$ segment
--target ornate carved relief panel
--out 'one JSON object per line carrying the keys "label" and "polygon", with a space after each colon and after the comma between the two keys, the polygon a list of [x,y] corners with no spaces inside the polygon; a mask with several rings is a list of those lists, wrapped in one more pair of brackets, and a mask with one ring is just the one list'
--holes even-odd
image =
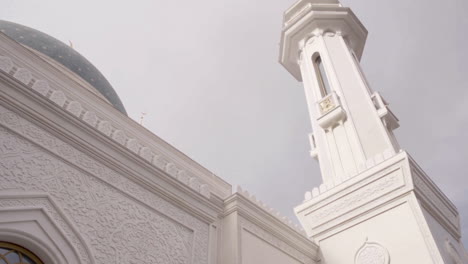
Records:
{"label": "ornate carved relief panel", "polygon": [[0,190],[11,189],[22,191],[38,191],[48,193],[57,203],[66,216],[79,231],[86,243],[91,249],[97,263],[150,263],[179,264],[192,263],[197,264],[208,263],[208,225],[122,175],[99,163],[70,145],[58,139],[12,112],[0,106],[0,173],[1,181]]}

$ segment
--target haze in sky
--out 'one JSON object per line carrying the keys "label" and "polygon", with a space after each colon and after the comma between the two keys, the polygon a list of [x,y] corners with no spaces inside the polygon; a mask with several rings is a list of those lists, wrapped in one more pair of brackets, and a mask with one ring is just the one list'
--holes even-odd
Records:
{"label": "haze in sky", "polygon": [[[277,61],[283,11],[294,3],[290,0],[243,0],[157,1],[153,0],[119,1],[1,0],[0,18],[38,29],[67,43],[72,42],[75,49],[90,60],[108,79],[119,95],[130,117],[138,121],[144,112],[143,125],[231,184],[240,185],[261,200],[294,220],[292,208],[302,202],[304,193],[321,183],[318,163],[309,156],[308,134],[311,130],[303,88]],[[372,89],[379,91],[390,104],[390,108],[399,117],[401,127],[395,131],[400,143],[456,205],[460,211],[465,244],[468,244],[468,142],[466,136],[468,129],[468,1],[460,0],[437,1],[433,0],[385,0],[373,1],[345,0],[341,4],[351,7],[368,30],[369,34],[361,63]]]}

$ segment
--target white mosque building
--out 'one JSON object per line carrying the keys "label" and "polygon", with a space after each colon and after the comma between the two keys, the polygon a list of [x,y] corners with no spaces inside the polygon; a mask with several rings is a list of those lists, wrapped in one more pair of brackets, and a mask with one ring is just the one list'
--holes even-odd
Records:
{"label": "white mosque building", "polygon": [[215,175],[128,117],[118,96],[100,71],[73,49],[50,36],[36,30],[7,21],[0,22],[0,264],[267,264],[468,264],[468,256],[461,241],[460,218],[457,209],[409,155],[399,145],[392,131],[399,127],[398,120],[380,94],[369,87],[359,64],[368,32],[352,11],[335,0],[301,0],[285,11],[280,46],[280,62],[304,87],[313,131],[310,135],[311,154],[320,164],[323,183],[305,194],[304,201],[294,209],[303,228],[297,227],[241,189],[233,191],[231,185]]}

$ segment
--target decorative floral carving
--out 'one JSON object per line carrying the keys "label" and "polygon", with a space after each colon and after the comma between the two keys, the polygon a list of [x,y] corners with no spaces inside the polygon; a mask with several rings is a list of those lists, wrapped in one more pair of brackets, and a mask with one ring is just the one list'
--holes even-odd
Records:
{"label": "decorative floral carving", "polygon": [[309,221],[317,225],[324,222],[333,217],[347,212],[376,198],[389,191],[390,189],[395,188],[400,184],[400,180],[402,177],[400,173],[392,173],[368,184],[361,188],[333,202],[333,203],[318,209],[309,215]]}
{"label": "decorative floral carving", "polygon": [[[13,189],[45,192],[52,196],[67,217],[72,221],[87,244],[92,250],[96,263],[131,263],[136,260],[140,263],[159,263],[180,264],[184,263],[203,264],[208,263],[209,224],[203,222],[124,176],[119,174],[91,158],[78,150],[4,108],[0,106],[0,167],[2,182],[0,189]],[[10,130],[4,129],[6,125]]]}
{"label": "decorative floral carving", "polygon": [[355,264],[388,264],[390,259],[388,252],[383,246],[377,243],[369,242],[366,241],[362,247],[361,245],[361,247],[356,254],[355,259]]}

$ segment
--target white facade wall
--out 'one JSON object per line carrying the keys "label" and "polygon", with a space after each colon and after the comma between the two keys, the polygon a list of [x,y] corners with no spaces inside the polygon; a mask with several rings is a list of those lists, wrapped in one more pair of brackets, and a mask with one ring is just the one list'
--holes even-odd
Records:
{"label": "white facade wall", "polygon": [[[310,264],[319,262],[318,247],[284,220],[280,220],[273,212],[248,195],[232,194],[231,186],[116,110],[82,82],[76,82],[74,75],[59,68],[0,33],[0,241],[15,243],[31,251],[48,264],[122,263],[201,264],[256,263],[260,259],[273,264],[298,263]],[[246,216],[234,218],[227,208],[240,198],[243,202],[237,203],[235,211],[254,211],[256,216],[254,220]]]}
{"label": "white facade wall", "polygon": [[285,224],[279,219],[271,214],[272,209],[265,210],[262,205],[248,194],[242,191],[240,191],[227,198],[224,203],[225,209],[221,222],[223,242],[221,246],[219,263],[228,264],[246,264],[269,263],[294,264],[312,264],[320,262],[318,246],[313,242],[305,237],[304,231],[297,230],[292,226]]}
{"label": "white facade wall", "polygon": [[[0,189],[0,211],[24,211],[32,207],[42,211],[49,219],[49,225],[55,225],[61,231],[62,235],[52,239],[53,242],[62,241],[68,242],[81,263],[131,263],[138,260],[142,263],[208,263],[209,224],[169,202],[153,192],[134,182],[122,174],[112,170],[35,125],[3,107],[0,107],[0,147],[2,156],[0,163],[2,182]],[[0,222],[6,221],[10,223],[9,229],[24,232],[21,225],[11,225],[11,219],[1,218]],[[38,244],[49,245],[34,233],[25,231],[31,236],[35,237]],[[19,222],[23,220],[20,214],[9,217]],[[74,263],[71,258],[64,262],[56,261],[52,263]],[[56,248],[64,255],[61,244]]]}

